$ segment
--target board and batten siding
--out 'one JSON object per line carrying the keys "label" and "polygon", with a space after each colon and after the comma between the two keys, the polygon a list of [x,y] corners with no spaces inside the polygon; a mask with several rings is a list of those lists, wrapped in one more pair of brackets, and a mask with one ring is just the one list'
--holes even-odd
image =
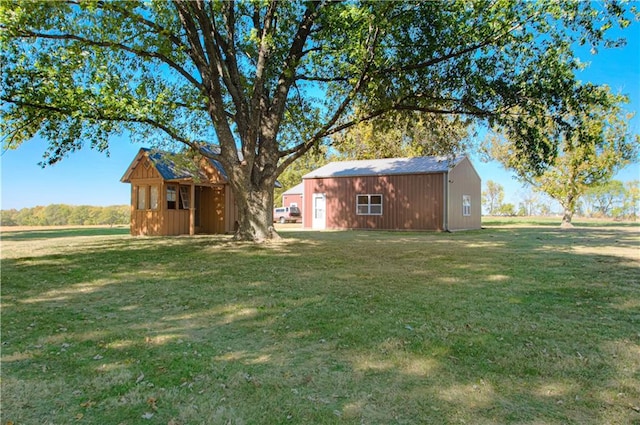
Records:
{"label": "board and batten siding", "polygon": [[[416,174],[326,178],[310,178],[304,180],[304,193],[308,194],[303,200],[303,225],[309,229],[312,225],[313,215],[312,194],[323,193],[326,197],[326,229],[378,229],[401,230],[444,230],[444,192],[443,188],[444,174],[437,174]],[[381,194],[383,198],[382,215],[357,215],[356,195],[368,195]]]}
{"label": "board and batten siding", "polygon": [[[448,230],[458,230],[481,229],[481,182],[480,178],[472,164],[468,158],[465,158],[449,171],[448,178],[449,182],[448,189]],[[463,198],[465,195],[470,197],[471,202],[470,215],[463,215]]]}
{"label": "board and batten siding", "polygon": [[[130,233],[135,236],[142,235],[158,235],[162,234],[162,201],[163,182],[162,178],[146,156],[137,164],[130,177],[132,182],[131,189],[131,218]],[[146,202],[149,202],[150,191],[153,186],[157,187],[159,192],[159,208],[155,210],[146,209],[142,210],[137,209],[139,188],[145,187]]]}

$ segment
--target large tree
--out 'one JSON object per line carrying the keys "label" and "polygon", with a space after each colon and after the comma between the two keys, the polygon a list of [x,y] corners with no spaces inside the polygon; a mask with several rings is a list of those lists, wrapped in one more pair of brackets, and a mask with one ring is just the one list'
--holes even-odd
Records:
{"label": "large tree", "polygon": [[[85,145],[108,152],[110,136],[125,132],[146,143],[171,147],[179,145],[219,161],[227,171],[240,214],[237,238],[259,240],[270,236],[274,181],[290,164],[326,138],[359,122],[397,111],[413,111],[497,122],[521,136],[520,146],[536,166],[547,164],[555,148],[536,134],[538,112],[561,112],[570,103],[576,84],[574,72],[580,65],[571,52],[576,42],[596,47],[617,42],[604,40],[607,28],[627,25],[630,19],[618,2],[525,2],[518,0],[481,0],[473,2],[285,1],[254,0],[240,1],[104,1],[78,0],[30,2],[4,0],[1,4],[2,98],[1,119],[5,147],[14,148],[37,134],[49,143],[42,163],[52,164]],[[510,114],[514,106],[527,113]],[[211,143],[218,149],[201,149]]]}
{"label": "large tree", "polygon": [[500,210],[503,203],[504,197],[504,187],[500,184],[492,180],[488,180],[486,184],[486,190],[482,192],[482,204],[486,207],[488,215],[494,215]]}
{"label": "large tree", "polygon": [[507,168],[513,170],[520,179],[537,189],[544,192],[560,203],[564,210],[561,226],[570,227],[572,218],[581,198],[590,188],[604,184],[619,170],[633,161],[637,161],[640,144],[639,136],[628,133],[628,123],[632,116],[621,107],[626,100],[624,96],[612,94],[607,87],[596,87],[586,86],[581,88],[587,91],[589,96],[596,94],[600,101],[596,104],[586,100],[578,103],[565,115],[563,123],[569,123],[573,125],[560,125],[547,115],[545,119],[548,123],[540,127],[541,137],[557,141],[558,153],[550,166],[540,172],[528,162],[532,159],[522,154],[518,138],[509,139],[507,131],[492,139],[491,154]]}

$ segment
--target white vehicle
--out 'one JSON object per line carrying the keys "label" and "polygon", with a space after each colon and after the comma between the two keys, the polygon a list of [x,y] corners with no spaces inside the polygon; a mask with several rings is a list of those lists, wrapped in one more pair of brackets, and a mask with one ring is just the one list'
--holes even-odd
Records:
{"label": "white vehicle", "polygon": [[292,206],[288,207],[279,207],[274,209],[273,218],[273,222],[278,222],[282,224],[289,222],[293,222],[294,223],[301,219],[301,214],[300,209],[296,206]]}

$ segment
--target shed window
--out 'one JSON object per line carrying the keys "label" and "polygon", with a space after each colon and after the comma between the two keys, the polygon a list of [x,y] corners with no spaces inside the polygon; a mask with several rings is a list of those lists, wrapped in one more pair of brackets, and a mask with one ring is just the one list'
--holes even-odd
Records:
{"label": "shed window", "polygon": [[367,194],[363,195],[357,195],[356,205],[357,209],[357,215],[382,215],[382,195],[378,194]]}
{"label": "shed window", "polygon": [[159,190],[157,186],[150,186],[150,209],[153,210],[157,210],[159,206]]}
{"label": "shed window", "polygon": [[181,205],[182,209],[189,209],[190,207],[190,188],[187,186],[180,186],[180,195]]}
{"label": "shed window", "polygon": [[145,210],[146,208],[146,187],[144,186],[138,186],[137,189],[137,209],[140,210]]}
{"label": "shed window", "polygon": [[462,212],[463,216],[470,216],[471,214],[471,197],[468,195],[463,195],[462,204]]}
{"label": "shed window", "polygon": [[167,209],[176,209],[177,205],[177,189],[175,185],[168,185],[167,188]]}

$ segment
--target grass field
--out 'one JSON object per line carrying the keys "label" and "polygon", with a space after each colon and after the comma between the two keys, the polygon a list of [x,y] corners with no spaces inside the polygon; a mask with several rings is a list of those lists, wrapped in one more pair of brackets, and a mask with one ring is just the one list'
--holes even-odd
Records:
{"label": "grass field", "polygon": [[131,238],[121,228],[2,231],[2,424],[530,424],[640,424],[640,227],[593,225],[563,231],[556,226],[521,223],[514,227],[493,221],[482,231],[451,233],[349,232],[304,232],[287,227],[280,242],[260,246],[233,243],[225,236]]}

